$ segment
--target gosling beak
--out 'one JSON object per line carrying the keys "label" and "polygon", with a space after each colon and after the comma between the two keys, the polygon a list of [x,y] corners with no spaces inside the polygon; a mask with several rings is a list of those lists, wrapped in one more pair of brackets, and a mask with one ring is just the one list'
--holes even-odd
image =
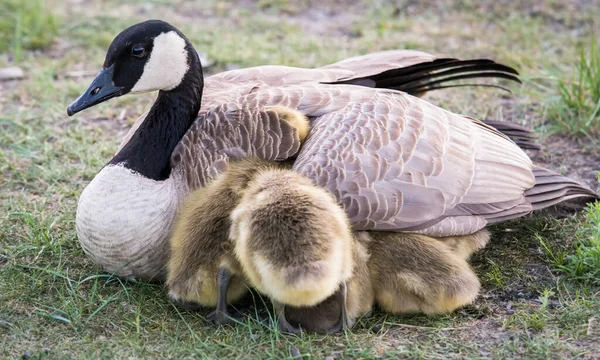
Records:
{"label": "gosling beak", "polygon": [[107,68],[103,68],[97,75],[87,90],[67,108],[67,114],[71,116],[78,112],[117,96],[123,95],[123,87],[116,87],[112,81],[114,68],[114,64]]}

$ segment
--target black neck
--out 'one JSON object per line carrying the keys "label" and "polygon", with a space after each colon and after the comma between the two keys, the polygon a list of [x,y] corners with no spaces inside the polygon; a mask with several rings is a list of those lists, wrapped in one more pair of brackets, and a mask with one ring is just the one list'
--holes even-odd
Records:
{"label": "black neck", "polygon": [[175,89],[168,91],[160,91],[156,100],[146,118],[127,144],[106,164],[122,164],[126,167],[148,178],[159,181],[167,179],[171,173],[170,157],[175,147],[195,120],[200,108],[203,84],[203,78],[201,65],[195,50],[191,47],[190,56],[190,68],[182,81]]}

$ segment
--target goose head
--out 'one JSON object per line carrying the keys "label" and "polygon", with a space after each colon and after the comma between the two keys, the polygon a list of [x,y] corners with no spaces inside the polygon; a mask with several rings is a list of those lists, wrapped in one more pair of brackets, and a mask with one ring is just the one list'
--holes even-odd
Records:
{"label": "goose head", "polygon": [[125,29],[113,40],[108,49],[102,68],[85,92],[67,108],[67,112],[69,116],[110,99],[130,93],[141,93],[153,91],[170,92],[176,91],[187,83],[199,83],[201,96],[202,80],[202,69],[197,53],[188,39],[177,29],[164,21],[156,20],[148,20]]}
{"label": "goose head", "polygon": [[166,239],[182,194],[178,181],[172,179],[170,158],[174,149],[196,118],[199,111],[203,85],[202,67],[197,53],[189,41],[178,29],[163,21],[151,20],[129,27],[116,36],[109,47],[102,68],[87,90],[69,106],[67,112],[71,115],[112,98],[131,93],[159,91],[156,101],[131,138],[107,163],[82,192],[77,208],[76,223],[78,238],[84,250],[107,271],[126,277],[131,276],[144,279],[157,279],[163,276],[168,251]]}

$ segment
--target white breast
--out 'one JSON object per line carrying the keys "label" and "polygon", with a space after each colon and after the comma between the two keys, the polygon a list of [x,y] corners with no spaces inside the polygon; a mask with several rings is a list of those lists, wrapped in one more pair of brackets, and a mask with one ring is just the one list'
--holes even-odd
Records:
{"label": "white breast", "polygon": [[174,180],[170,178],[164,181],[155,181],[142,176],[120,165],[109,165],[102,169],[84,190],[79,200],[76,218],[76,227],[79,240],[85,252],[108,272],[112,272],[124,277],[132,277],[149,280],[164,278],[165,266],[168,256],[168,235],[178,207],[179,199]]}

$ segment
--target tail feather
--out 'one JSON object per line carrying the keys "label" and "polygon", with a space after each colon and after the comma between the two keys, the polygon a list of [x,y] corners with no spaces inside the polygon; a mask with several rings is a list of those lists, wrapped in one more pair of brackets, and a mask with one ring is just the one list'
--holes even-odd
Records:
{"label": "tail feather", "polygon": [[[467,85],[455,82],[459,80],[479,78],[498,78],[521,82],[515,69],[488,59],[481,59],[463,60],[444,58],[400,68],[392,69],[373,75],[335,82],[337,84],[350,84],[380,88],[388,88],[403,91],[418,96],[430,90]],[[467,84],[471,86],[485,86],[500,87],[492,84]]]}
{"label": "tail feather", "polygon": [[600,194],[585,187],[576,181],[568,178],[542,167],[534,166],[533,171],[536,181],[535,186],[525,192],[526,199],[531,203],[533,210],[537,210],[558,204],[569,200],[581,198],[586,198],[590,201],[596,200],[600,200]]}
{"label": "tail feather", "polygon": [[[501,78],[520,82],[519,78],[513,75],[499,72],[469,72],[469,73],[445,77],[437,77],[442,74],[431,74],[421,79],[406,84],[404,83],[395,87],[385,87],[410,93],[421,93],[432,90],[443,88],[453,87],[452,81],[477,78]],[[473,86],[477,86],[479,84],[472,84]]]}
{"label": "tail feather", "polygon": [[504,121],[490,120],[484,120],[483,122],[488,125],[493,127],[499,131],[507,136],[519,146],[520,148],[530,150],[541,150],[541,145],[537,142],[539,135],[532,130],[520,125],[509,122]]}
{"label": "tail feather", "polygon": [[[443,77],[457,74],[472,73],[478,73],[489,72],[510,75],[510,79],[516,78],[515,70],[506,66],[489,61],[482,64],[478,63],[473,64],[471,60],[444,63],[443,66],[427,67],[419,69],[414,69],[417,65],[403,69],[397,69],[386,71],[372,78],[376,81],[377,87],[390,87],[400,82],[403,86],[410,86],[430,79]],[[425,77],[423,74],[427,74]]]}
{"label": "tail feather", "polygon": [[451,88],[466,87],[486,87],[499,89],[507,92],[512,93],[510,89],[506,87],[494,84],[470,83],[462,83],[458,84],[452,84],[444,85],[430,86],[425,89],[419,88],[418,90],[412,89],[406,89],[402,90],[414,96],[418,97],[422,97],[425,93],[429,91],[436,90]]}

